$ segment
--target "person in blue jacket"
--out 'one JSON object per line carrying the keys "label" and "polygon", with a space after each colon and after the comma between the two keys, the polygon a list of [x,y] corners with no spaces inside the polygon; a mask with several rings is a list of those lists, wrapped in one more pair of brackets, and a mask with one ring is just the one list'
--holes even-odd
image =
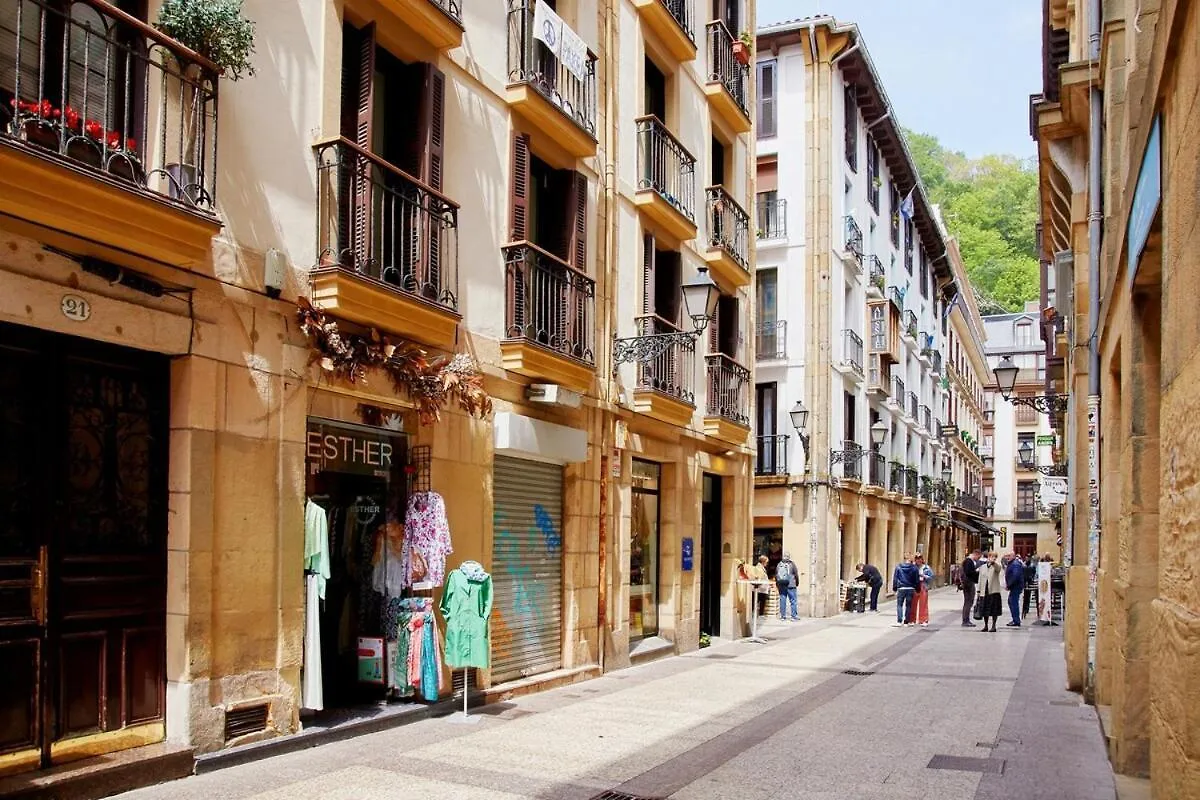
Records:
{"label": "person in blue jacket", "polygon": [[1008,604],[1012,619],[1006,627],[1020,627],[1020,605],[1025,583],[1025,567],[1019,558],[1010,555],[1005,571],[1005,577],[1008,594]]}
{"label": "person in blue jacket", "polygon": [[895,567],[893,575],[892,588],[897,598],[897,627],[905,625],[909,610],[920,584],[920,573],[909,554],[905,554],[903,561]]}

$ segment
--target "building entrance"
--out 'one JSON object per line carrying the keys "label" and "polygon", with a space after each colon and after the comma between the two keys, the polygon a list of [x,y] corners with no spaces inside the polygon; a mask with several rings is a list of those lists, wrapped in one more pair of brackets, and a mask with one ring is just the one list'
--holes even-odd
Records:
{"label": "building entrance", "polygon": [[722,480],[719,476],[704,474],[703,479],[703,491],[700,554],[701,581],[700,596],[700,632],[715,636],[720,636],[720,609],[722,546],[721,526],[722,520]]}

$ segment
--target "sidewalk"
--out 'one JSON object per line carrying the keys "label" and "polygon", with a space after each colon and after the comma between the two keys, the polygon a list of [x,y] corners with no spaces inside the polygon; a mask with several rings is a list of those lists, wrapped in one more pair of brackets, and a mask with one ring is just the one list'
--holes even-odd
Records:
{"label": "sidewalk", "polygon": [[958,594],[942,589],[932,597],[933,623],[929,628],[892,628],[895,612],[759,625],[769,644],[732,643],[606,675],[595,680],[481,709],[481,722],[472,726],[436,719],[202,775],[125,795],[130,800],[165,798],[284,800],[315,797],[343,800],[417,797],[587,799],[612,791],[624,798],[850,798],[893,800],[898,796],[962,798],[1113,798],[1112,781],[1093,711],[1065,692],[1059,629],[1005,629],[987,636],[958,625]]}

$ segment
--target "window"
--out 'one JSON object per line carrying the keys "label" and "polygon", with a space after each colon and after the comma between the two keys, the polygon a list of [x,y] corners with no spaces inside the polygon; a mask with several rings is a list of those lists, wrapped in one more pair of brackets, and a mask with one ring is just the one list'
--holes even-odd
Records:
{"label": "window", "polygon": [[845,86],[844,95],[845,152],[847,164],[852,171],[857,172],[858,168],[858,116],[857,93],[856,87],[851,83]]}
{"label": "window", "polygon": [[879,210],[882,180],[880,173],[880,153],[878,145],[873,138],[868,137],[867,149],[868,161],[868,199],[871,206],[877,214]]}
{"label": "window", "polygon": [[644,62],[644,114],[656,116],[663,124],[667,124],[667,106],[666,77],[650,58],[646,58]]}
{"label": "window", "polygon": [[891,219],[890,228],[890,234],[892,245],[898,248],[900,243],[899,239],[900,231],[900,215],[899,210],[901,202],[898,189],[893,181],[891,181],[889,191],[889,210]]}
{"label": "window", "polygon": [[1031,321],[1027,320],[1020,320],[1015,327],[1015,343],[1017,347],[1028,347],[1032,345],[1032,331],[1033,327]]}
{"label": "window", "polygon": [[914,265],[915,233],[915,225],[913,220],[910,218],[904,221],[905,240],[904,245],[904,262],[906,270],[910,276],[913,272]]}
{"label": "window", "polygon": [[659,579],[659,496],[661,477],[661,467],[655,463],[634,459],[632,466],[631,528],[629,563],[630,601],[629,612],[630,640],[635,642],[658,634],[657,614]]}
{"label": "window", "polygon": [[925,250],[921,247],[919,260],[920,276],[920,290],[922,298],[928,298],[930,285],[930,270],[927,255]]}
{"label": "window", "polygon": [[738,298],[722,294],[718,300],[717,307],[715,311],[715,318],[709,325],[709,354],[721,353],[736,361],[740,342],[740,320]]}
{"label": "window", "polygon": [[757,224],[758,238],[765,239],[773,239],[786,237],[786,204],[778,199],[778,192],[774,190],[757,193]]}
{"label": "window", "polygon": [[757,64],[757,76],[758,98],[757,118],[758,126],[757,137],[762,138],[774,137],[777,133],[776,116],[776,61],[764,61]]}
{"label": "window", "polygon": [[1031,520],[1037,518],[1037,503],[1036,498],[1038,485],[1036,481],[1019,481],[1017,485],[1017,495],[1016,518],[1020,520]]}
{"label": "window", "polygon": [[757,318],[762,325],[773,324],[777,318],[777,272],[773,269],[759,271],[756,276],[757,308]]}

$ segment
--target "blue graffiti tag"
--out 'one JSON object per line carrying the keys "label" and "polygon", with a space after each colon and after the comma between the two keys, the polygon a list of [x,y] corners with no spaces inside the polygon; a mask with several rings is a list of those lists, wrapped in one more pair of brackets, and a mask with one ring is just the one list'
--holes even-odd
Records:
{"label": "blue graffiti tag", "polygon": [[553,521],[548,513],[541,504],[536,504],[534,508],[535,522],[544,540],[547,552],[552,554],[561,550],[562,544],[561,536],[555,527]]}
{"label": "blue graffiti tag", "polygon": [[497,561],[503,561],[508,565],[507,572],[513,586],[514,610],[521,622],[528,622],[537,614],[537,602],[543,588],[535,582],[532,566],[520,559],[520,541],[505,525],[506,520],[502,513],[494,514]]}

